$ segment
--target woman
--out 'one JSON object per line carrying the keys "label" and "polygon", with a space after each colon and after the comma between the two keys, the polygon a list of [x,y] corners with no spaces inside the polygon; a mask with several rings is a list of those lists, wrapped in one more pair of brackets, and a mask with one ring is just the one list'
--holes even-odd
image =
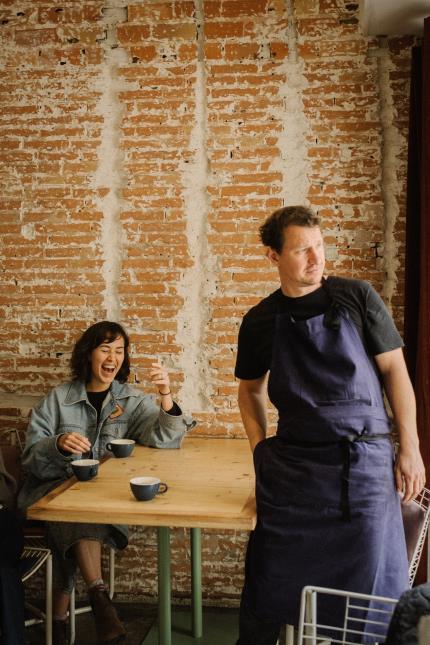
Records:
{"label": "woman", "polygon": [[[159,361],[152,363],[150,378],[160,394],[160,405],[156,404],[151,396],[134,389],[125,383],[130,373],[129,352],[129,339],[124,329],[117,323],[104,321],[95,324],[86,330],[73,349],[71,360],[72,381],[54,388],[33,410],[28,428],[22,463],[28,474],[19,497],[19,506],[24,509],[72,475],[71,464],[73,460],[91,456],[100,460],[106,453],[106,446],[112,439],[127,437],[141,444],[157,448],[179,448],[186,431],[196,423],[184,415],[172,398],[168,373]],[[66,643],[66,618],[77,566],[86,584],[95,618],[98,642],[113,643],[125,637],[125,630],[110,600],[102,578],[101,563],[101,544],[105,543],[119,549],[127,547],[127,528],[123,526],[47,522],[47,537],[62,577],[61,587],[54,589],[53,607],[54,621],[54,643]]]}

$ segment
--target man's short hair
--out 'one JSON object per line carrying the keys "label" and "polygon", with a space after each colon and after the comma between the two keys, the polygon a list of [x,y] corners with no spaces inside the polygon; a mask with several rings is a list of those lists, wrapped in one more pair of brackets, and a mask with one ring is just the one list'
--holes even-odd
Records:
{"label": "man's short hair", "polygon": [[263,224],[259,228],[260,239],[264,245],[269,247],[280,253],[282,250],[284,239],[284,229],[290,225],[300,226],[309,228],[319,226],[320,220],[318,217],[310,208],[302,206],[288,206],[277,210],[269,216]]}

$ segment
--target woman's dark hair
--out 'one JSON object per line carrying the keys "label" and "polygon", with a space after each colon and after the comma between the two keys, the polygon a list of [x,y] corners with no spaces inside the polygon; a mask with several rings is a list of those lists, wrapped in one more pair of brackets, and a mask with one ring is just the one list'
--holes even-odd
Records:
{"label": "woman's dark hair", "polygon": [[94,349],[104,343],[111,343],[120,336],[124,339],[124,359],[120,369],[115,378],[121,383],[125,383],[130,373],[129,346],[129,338],[126,332],[120,324],[108,321],[101,321],[93,325],[86,330],[75,344],[70,361],[70,366],[73,380],[81,380],[87,384],[91,379],[91,354]]}
{"label": "woman's dark hair", "polygon": [[259,229],[260,238],[263,244],[273,249],[279,253],[281,253],[284,241],[284,229],[291,225],[306,227],[312,227],[319,226],[320,220],[310,208],[299,206],[290,206],[279,209],[266,219]]}

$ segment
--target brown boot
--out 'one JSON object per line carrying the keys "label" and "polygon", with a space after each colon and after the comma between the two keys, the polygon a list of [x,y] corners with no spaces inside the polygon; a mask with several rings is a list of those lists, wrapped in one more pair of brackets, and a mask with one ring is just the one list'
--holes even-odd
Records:
{"label": "brown boot", "polygon": [[105,588],[95,587],[89,590],[90,602],[95,619],[98,643],[102,644],[115,643],[125,639],[126,633],[124,626],[120,620]]}
{"label": "brown boot", "polygon": [[52,641],[53,645],[67,645],[68,641],[67,634],[67,630],[68,624],[66,620],[56,620],[54,619],[52,623]]}

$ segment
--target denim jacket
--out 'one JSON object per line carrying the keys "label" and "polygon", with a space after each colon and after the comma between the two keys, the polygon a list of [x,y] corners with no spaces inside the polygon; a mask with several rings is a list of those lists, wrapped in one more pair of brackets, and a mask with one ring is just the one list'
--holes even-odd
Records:
{"label": "denim jacket", "polygon": [[27,431],[25,448],[23,454],[22,463],[26,473],[26,478],[18,498],[18,507],[23,510],[42,497],[60,483],[73,475],[70,462],[81,457],[61,452],[57,447],[57,440],[60,434],[77,431],[91,441],[93,458],[100,459],[107,454],[106,444],[116,438],[131,438],[140,444],[157,448],[179,448],[186,432],[197,423],[182,414],[175,416],[167,413],[155,403],[153,397],[131,387],[114,380],[102,408],[98,424],[96,422],[96,411],[88,400],[85,384],[79,380],[57,386],[33,409]]}

